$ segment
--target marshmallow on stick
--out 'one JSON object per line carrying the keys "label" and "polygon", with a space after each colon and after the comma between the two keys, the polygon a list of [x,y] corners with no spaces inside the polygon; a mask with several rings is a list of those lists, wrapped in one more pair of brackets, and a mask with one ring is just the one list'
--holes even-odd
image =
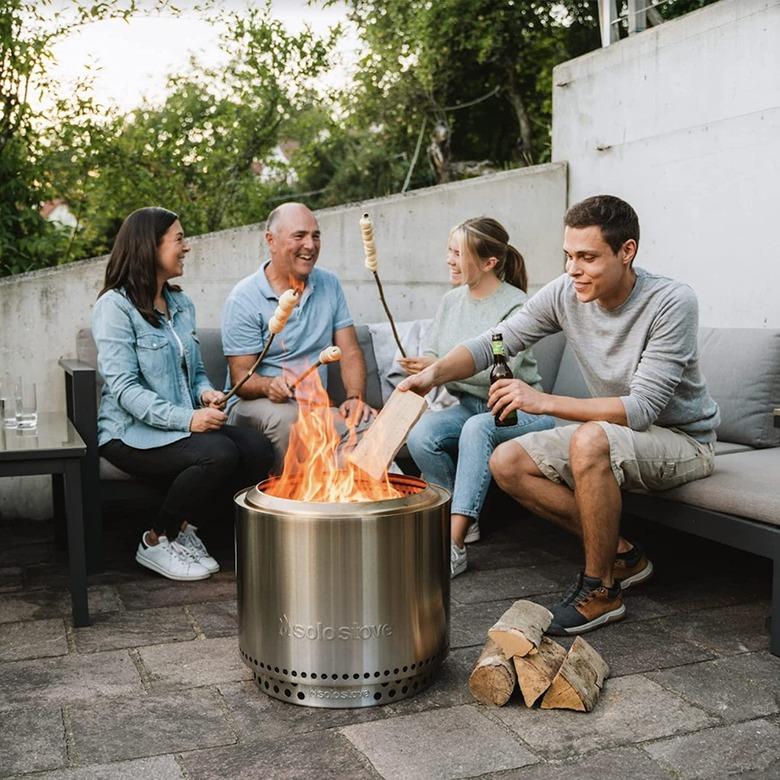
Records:
{"label": "marshmallow on stick", "polygon": [[368,213],[364,213],[360,220],[360,225],[364,249],[364,262],[367,269],[373,273],[378,289],[381,301],[391,326],[394,338],[401,354],[405,358],[407,356],[399,338],[393,318],[385,299],[382,285],[378,273],[378,266],[372,221]]}
{"label": "marshmallow on stick", "polygon": [[254,373],[266,355],[276,335],[282,331],[292,311],[299,301],[299,294],[296,290],[290,289],[283,293],[273,314],[268,323],[270,335],[261,353],[248,371],[230,390],[226,395],[221,405],[225,404],[243,385]]}
{"label": "marshmallow on stick", "polygon": [[320,352],[317,362],[308,368],[297,378],[292,386],[293,390],[308,376],[322,365],[326,365],[335,362],[340,361],[342,354],[341,349],[336,346],[330,346]]}

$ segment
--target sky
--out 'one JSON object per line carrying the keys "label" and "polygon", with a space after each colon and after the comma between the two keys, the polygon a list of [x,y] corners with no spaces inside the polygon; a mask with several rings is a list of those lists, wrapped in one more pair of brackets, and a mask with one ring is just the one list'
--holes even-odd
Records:
{"label": "sky", "polygon": [[[158,104],[165,96],[166,75],[185,69],[192,53],[207,65],[219,65],[225,57],[218,47],[218,30],[197,18],[193,12],[187,10],[188,2],[177,2],[177,6],[182,10],[181,16],[140,15],[129,22],[115,20],[95,22],[87,25],[56,44],[54,48],[55,61],[49,70],[67,93],[76,78],[83,75],[88,64],[93,63],[100,67],[94,83],[94,92],[100,103],[117,105],[124,113],[138,106],[144,96]],[[328,28],[340,22],[346,24],[346,10],[341,2],[327,8],[311,6],[304,0],[272,0],[273,15],[292,33],[300,30],[308,22],[318,34],[324,34]],[[337,55],[341,62],[323,81],[323,86],[339,86],[347,80],[358,46],[357,34],[349,25],[340,43]],[[233,0],[220,0],[217,5],[238,8],[246,7],[247,3]]]}

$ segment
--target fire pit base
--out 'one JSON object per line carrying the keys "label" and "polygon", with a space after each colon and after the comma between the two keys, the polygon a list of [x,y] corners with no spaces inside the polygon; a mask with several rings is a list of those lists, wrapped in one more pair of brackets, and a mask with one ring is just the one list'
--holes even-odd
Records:
{"label": "fire pit base", "polygon": [[274,698],[305,706],[336,708],[375,706],[413,696],[431,683],[448,652],[450,578],[449,561],[449,492],[410,476],[390,475],[390,480],[403,496],[389,500],[342,504],[302,502],[268,496],[261,485],[236,495],[236,564],[240,652],[261,690]]}

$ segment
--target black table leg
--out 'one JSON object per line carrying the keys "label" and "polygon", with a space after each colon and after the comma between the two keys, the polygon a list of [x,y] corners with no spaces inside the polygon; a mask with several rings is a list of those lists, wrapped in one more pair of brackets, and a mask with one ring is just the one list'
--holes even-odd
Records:
{"label": "black table leg", "polygon": [[67,518],[71,598],[72,598],[74,625],[78,627],[90,625],[88,607],[85,550],[85,538],[83,517],[80,462],[76,459],[66,459],[65,464],[64,483],[66,512]]}
{"label": "black table leg", "polygon": [[63,550],[67,548],[67,537],[66,516],[64,486],[64,477],[62,473],[55,473],[51,475],[52,481],[53,512],[54,524],[54,536],[56,549]]}

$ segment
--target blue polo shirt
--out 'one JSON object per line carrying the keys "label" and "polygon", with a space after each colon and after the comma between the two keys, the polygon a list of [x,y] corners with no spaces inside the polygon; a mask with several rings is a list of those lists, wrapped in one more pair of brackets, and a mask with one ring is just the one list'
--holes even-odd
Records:
{"label": "blue polo shirt", "polygon": [[[292,312],[284,328],[276,337],[267,355],[257,370],[258,375],[273,377],[282,374],[283,367],[298,373],[314,363],[322,350],[333,344],[335,331],[353,324],[341,284],[332,272],[314,267],[307,280],[301,301]],[[279,302],[279,297],[273,290],[265,273],[268,260],[258,271],[238,282],[229,295],[224,305],[222,316],[222,343],[225,356],[259,354],[270,335],[267,324],[270,320]],[[319,371],[323,386],[327,387],[327,370],[324,365]],[[230,388],[229,373],[225,390]]]}

